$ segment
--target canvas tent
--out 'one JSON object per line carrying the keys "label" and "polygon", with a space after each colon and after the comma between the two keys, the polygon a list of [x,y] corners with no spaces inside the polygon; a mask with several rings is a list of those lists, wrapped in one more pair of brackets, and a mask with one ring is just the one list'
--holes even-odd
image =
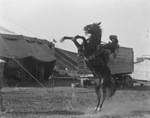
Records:
{"label": "canvas tent", "polygon": [[[12,32],[8,32],[6,29],[7,33],[3,33],[5,32],[0,33],[0,58],[5,60],[12,59],[23,59],[26,65],[26,67],[29,66],[27,67],[31,66],[31,69],[37,71],[33,73],[35,77],[39,76],[37,75],[38,71],[37,70],[44,65],[44,67],[47,72],[46,77],[47,77],[50,75],[55,64],[55,60],[56,60],[54,53],[50,47],[50,45],[51,43],[46,40],[42,40],[37,38],[29,37],[21,35],[18,35]],[[3,29],[0,27],[1,30],[0,31],[5,29]],[[6,63],[7,65],[7,60]]]}
{"label": "canvas tent", "polygon": [[[44,44],[41,42],[40,41],[40,40],[35,38],[26,37],[22,35],[14,35],[4,34],[0,34],[0,57],[13,58],[11,57],[19,58],[23,58],[31,56],[32,57],[41,61],[45,62],[49,62],[55,60],[55,58],[53,52],[48,46],[49,45]],[[34,42],[33,40],[34,39]]]}
{"label": "canvas tent", "polygon": [[150,59],[144,59],[144,60],[140,62],[136,62],[134,65],[134,73],[131,75],[133,79],[139,80],[143,80],[150,81]]}

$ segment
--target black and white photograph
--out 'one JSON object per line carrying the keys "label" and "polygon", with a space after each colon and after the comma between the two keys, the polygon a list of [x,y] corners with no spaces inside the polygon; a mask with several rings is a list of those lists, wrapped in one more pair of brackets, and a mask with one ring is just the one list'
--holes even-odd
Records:
{"label": "black and white photograph", "polygon": [[0,118],[150,118],[150,0],[0,0]]}

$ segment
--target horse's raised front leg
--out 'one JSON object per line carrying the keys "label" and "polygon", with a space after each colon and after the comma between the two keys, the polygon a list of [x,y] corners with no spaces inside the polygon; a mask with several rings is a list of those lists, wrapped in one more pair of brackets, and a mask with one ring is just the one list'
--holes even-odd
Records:
{"label": "horse's raised front leg", "polygon": [[64,42],[66,40],[72,40],[73,37],[65,36],[60,40],[60,42]]}
{"label": "horse's raised front leg", "polygon": [[64,42],[65,40],[69,40],[73,41],[77,48],[81,48],[81,46],[77,41],[78,38],[82,38],[81,37],[77,35],[78,36],[73,37],[65,36],[60,40],[60,42]]}

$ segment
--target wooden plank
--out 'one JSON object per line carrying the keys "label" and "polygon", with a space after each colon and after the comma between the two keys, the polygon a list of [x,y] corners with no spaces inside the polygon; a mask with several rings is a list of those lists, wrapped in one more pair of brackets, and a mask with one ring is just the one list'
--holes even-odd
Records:
{"label": "wooden plank", "polygon": [[110,55],[110,60],[108,64],[111,70],[111,73],[114,74],[128,73],[132,73],[133,71],[133,50],[132,48],[128,48],[120,47],[117,55],[117,59],[115,63],[114,60],[114,59],[112,55]]}

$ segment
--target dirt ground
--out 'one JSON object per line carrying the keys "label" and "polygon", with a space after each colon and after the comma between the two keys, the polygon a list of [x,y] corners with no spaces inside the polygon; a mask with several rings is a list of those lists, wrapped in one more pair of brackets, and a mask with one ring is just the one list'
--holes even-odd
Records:
{"label": "dirt ground", "polygon": [[122,90],[118,90],[112,98],[108,99],[105,101],[101,112],[96,112],[93,110],[97,102],[96,94],[95,93],[94,88],[79,88],[63,87],[47,88],[49,89],[43,88],[33,88],[30,87],[26,88],[3,88],[2,91],[3,93],[4,105],[8,113],[0,114],[0,118],[150,118],[150,87],[135,87],[131,89]]}

